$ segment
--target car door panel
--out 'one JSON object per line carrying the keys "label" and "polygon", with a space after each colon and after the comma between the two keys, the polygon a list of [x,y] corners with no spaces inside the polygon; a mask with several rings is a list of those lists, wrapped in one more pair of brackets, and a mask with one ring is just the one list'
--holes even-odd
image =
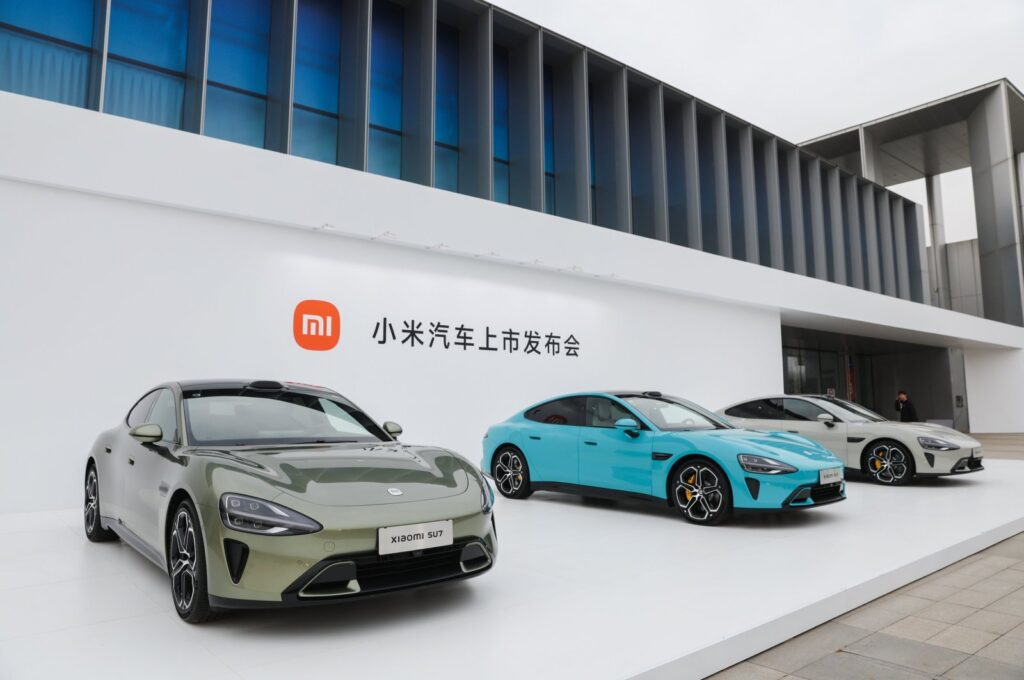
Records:
{"label": "car door panel", "polygon": [[126,497],[130,463],[138,453],[142,445],[130,435],[131,429],[147,422],[148,416],[156,397],[156,391],[146,394],[136,402],[120,426],[115,430],[110,442],[104,446],[101,455],[104,461],[100,466],[100,477],[101,511],[104,516],[114,519],[120,524],[126,524],[128,514]]}
{"label": "car door panel", "polygon": [[151,547],[157,548],[161,545],[162,529],[159,525],[159,516],[169,488],[165,480],[171,477],[172,466],[179,465],[173,452],[178,440],[177,405],[174,393],[167,389],[162,389],[150,412],[149,421],[160,425],[164,433],[164,440],[149,444],[136,443],[128,455],[128,470],[125,487],[126,523],[130,530]]}
{"label": "car door panel", "polygon": [[524,414],[527,422],[521,447],[526,455],[532,480],[539,482],[553,482],[571,484],[579,484],[579,461],[578,444],[585,400],[581,397],[567,397],[547,402],[531,409]]}
{"label": "car door panel", "polygon": [[787,399],[783,399],[787,418],[784,422],[785,431],[802,435],[820,444],[831,451],[847,466],[850,465],[847,454],[847,424],[837,419],[830,424],[817,420],[817,414],[827,412],[808,401],[801,399]]}
{"label": "car door panel", "polygon": [[632,493],[651,494],[651,479],[654,433],[649,430],[638,430],[635,436],[613,425],[620,418],[633,418],[639,423],[641,419],[616,402],[603,397],[589,397],[587,403],[587,412],[585,421],[580,433],[579,453],[580,463],[580,484]]}

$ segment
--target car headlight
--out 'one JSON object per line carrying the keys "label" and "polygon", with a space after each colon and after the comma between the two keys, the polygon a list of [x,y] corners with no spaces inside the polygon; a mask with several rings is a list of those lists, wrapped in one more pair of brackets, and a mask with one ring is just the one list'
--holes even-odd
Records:
{"label": "car headlight", "polygon": [[287,536],[314,533],[323,529],[322,525],[308,517],[286,507],[264,500],[237,494],[227,493],[221,497],[220,506],[222,521],[229,528],[244,532],[264,535]]}
{"label": "car headlight", "polygon": [[494,491],[490,483],[486,477],[481,476],[481,509],[484,514],[490,513],[493,508],[495,497]]}
{"label": "car headlight", "polygon": [[918,443],[925,449],[941,451],[950,451],[959,449],[959,446],[950,442],[937,438],[925,436],[918,437]]}
{"label": "car headlight", "polygon": [[766,474],[770,475],[781,474],[786,474],[796,472],[797,468],[774,459],[755,455],[744,454],[740,454],[738,458],[740,465],[745,471],[758,474]]}

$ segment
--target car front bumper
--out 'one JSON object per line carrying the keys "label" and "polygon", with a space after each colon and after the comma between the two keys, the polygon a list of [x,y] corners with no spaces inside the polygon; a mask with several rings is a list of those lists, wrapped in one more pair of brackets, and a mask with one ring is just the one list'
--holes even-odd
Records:
{"label": "car front bumper", "polygon": [[[780,510],[816,507],[845,500],[845,477],[838,482],[827,484],[820,484],[820,468],[782,475],[760,475],[743,472],[739,484],[733,484],[733,493],[734,507],[738,510]],[[833,467],[842,469],[838,462]]]}
{"label": "car front bumper", "polygon": [[935,451],[923,450],[917,458],[917,475],[922,476],[941,476],[967,474],[984,470],[983,462],[984,458],[982,448],[979,446],[975,448],[964,448],[951,451]]}
{"label": "car front bumper", "polygon": [[497,546],[493,515],[480,512],[454,518],[444,516],[444,507],[433,509],[419,507],[415,515],[399,522],[387,520],[385,526],[453,519],[453,545],[388,555],[378,555],[377,526],[338,529],[326,528],[314,534],[294,536],[268,536],[239,532],[224,526],[217,508],[202,508],[210,604],[218,608],[261,608],[321,604],[475,576],[488,571],[496,560]]}

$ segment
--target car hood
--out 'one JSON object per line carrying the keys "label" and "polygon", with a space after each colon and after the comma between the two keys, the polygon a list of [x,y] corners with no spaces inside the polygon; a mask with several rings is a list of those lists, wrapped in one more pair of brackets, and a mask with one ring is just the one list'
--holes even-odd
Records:
{"label": "car hood", "polygon": [[815,442],[802,436],[789,433],[736,428],[693,432],[683,432],[674,434],[691,440],[691,444],[707,447],[714,447],[715,450],[730,449],[736,454],[743,453],[759,455],[766,455],[796,466],[805,465],[813,460],[812,467],[820,468],[832,464],[841,465],[839,459],[827,449]]}
{"label": "car hood", "polygon": [[244,447],[210,450],[194,453],[221,458],[222,462],[231,461],[251,475],[259,478],[280,492],[317,505],[338,507],[401,503],[439,499],[465,493],[476,481],[479,475],[469,463],[453,452],[435,447],[407,445],[395,442],[369,445],[357,444],[335,444],[270,447]]}
{"label": "car hood", "polygon": [[921,436],[927,436],[941,439],[957,445],[963,448],[975,448],[981,446],[978,441],[963,433],[948,427],[934,423],[912,422],[907,423],[892,421],[884,423],[870,423],[865,425],[869,427],[881,425],[894,428],[898,432],[916,437]]}

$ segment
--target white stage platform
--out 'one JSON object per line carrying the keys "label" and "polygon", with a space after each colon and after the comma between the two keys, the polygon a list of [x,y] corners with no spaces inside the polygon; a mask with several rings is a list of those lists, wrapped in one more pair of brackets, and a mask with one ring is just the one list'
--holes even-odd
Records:
{"label": "white stage platform", "polygon": [[991,460],[985,473],[890,489],[853,481],[847,502],[808,512],[743,517],[724,528],[698,528],[684,523],[667,508],[593,501],[551,494],[497,504],[500,557],[491,573],[467,582],[326,607],[234,614],[199,628],[181,623],[173,612],[165,576],[143,558],[121,544],[91,545],[83,538],[77,511],[0,516],[0,677],[13,679],[62,677],[259,679],[280,677],[500,679],[509,678],[697,678],[719,670],[1024,529],[1024,462]]}

